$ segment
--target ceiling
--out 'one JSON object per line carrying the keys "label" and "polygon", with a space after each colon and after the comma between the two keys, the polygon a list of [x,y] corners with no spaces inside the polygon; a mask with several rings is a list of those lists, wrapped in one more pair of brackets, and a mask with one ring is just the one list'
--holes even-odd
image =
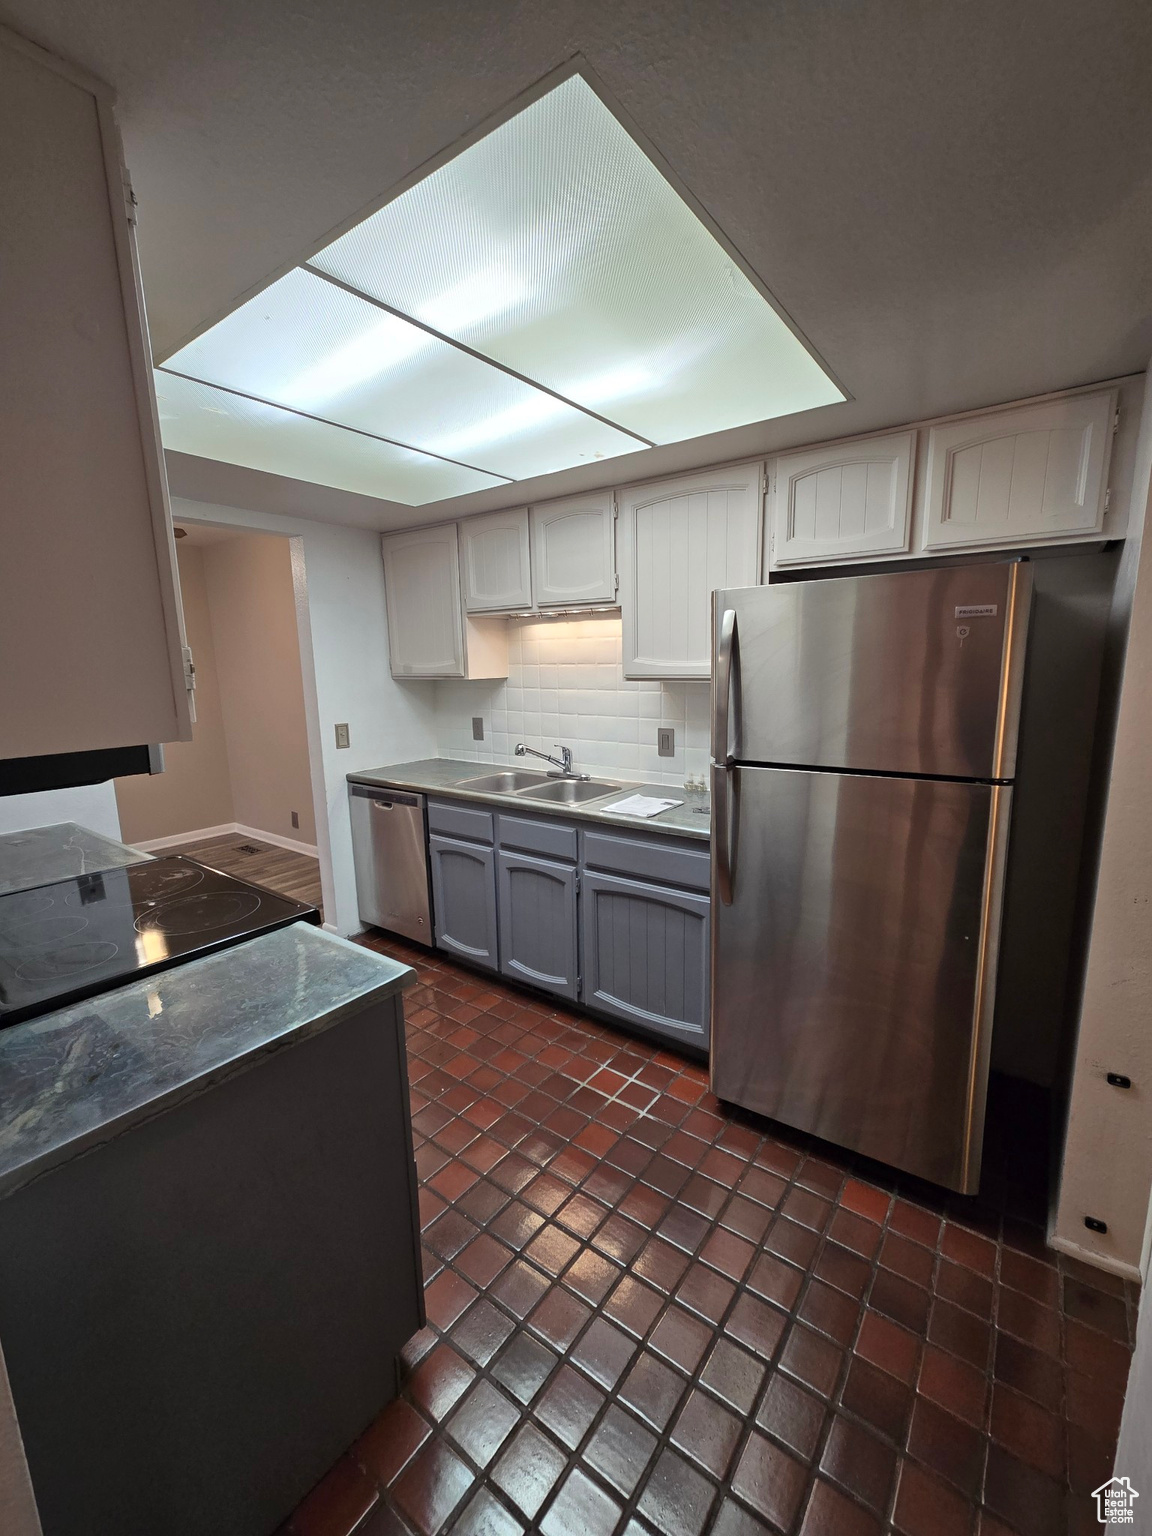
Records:
{"label": "ceiling", "polygon": [[480,126],[548,72],[578,54],[778,300],[853,397],[844,403],[536,478],[417,509],[183,455],[169,455],[174,492],[190,498],[378,527],[400,526],[715,462],[1143,370],[1152,352],[1152,10],[1143,0],[965,0],[964,5],[925,5],[906,0],[735,0],[710,6],[642,0],[395,5],[359,0],[200,0],[0,0],[0,16],[22,32],[107,79],[119,92],[121,124],[137,197],[142,268],[155,349],[163,357],[269,279],[314,252],[332,232]]}

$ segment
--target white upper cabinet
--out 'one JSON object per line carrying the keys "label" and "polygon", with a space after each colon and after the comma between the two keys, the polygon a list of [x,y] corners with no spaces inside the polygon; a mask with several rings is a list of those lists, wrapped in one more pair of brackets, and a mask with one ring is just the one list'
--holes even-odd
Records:
{"label": "white upper cabinet", "polygon": [[908,432],[814,448],[779,456],[776,460],[769,539],[769,570],[841,559],[894,555],[908,551],[911,527],[911,497],[916,433]]}
{"label": "white upper cabinet", "polygon": [[0,525],[0,759],[147,745],[191,737],[191,717],[184,668],[182,615],[129,200],[109,89],[0,27],[0,416]]}
{"label": "white upper cabinet", "polygon": [[501,621],[469,618],[463,608],[456,523],[386,535],[382,539],[391,674],[398,679],[465,678],[498,678],[508,676],[508,652],[506,627]]}
{"label": "white upper cabinet", "polygon": [[760,578],[762,464],[757,462],[629,488],[620,492],[619,542],[620,594],[623,622],[623,671],[630,678],[687,678],[710,676],[710,593],[717,588],[756,585]]}
{"label": "white upper cabinet", "polygon": [[614,496],[610,490],[548,503],[531,509],[532,570],[534,599],[540,609],[569,607],[616,602]]}
{"label": "white upper cabinet", "polygon": [[931,551],[1004,545],[1026,545],[1101,534],[1117,393],[1112,390],[1007,410],[934,427],[929,431],[921,548]]}
{"label": "white upper cabinet", "polygon": [[459,524],[460,558],[462,570],[465,608],[469,612],[506,612],[531,608],[532,602],[528,512],[526,508],[468,517]]}

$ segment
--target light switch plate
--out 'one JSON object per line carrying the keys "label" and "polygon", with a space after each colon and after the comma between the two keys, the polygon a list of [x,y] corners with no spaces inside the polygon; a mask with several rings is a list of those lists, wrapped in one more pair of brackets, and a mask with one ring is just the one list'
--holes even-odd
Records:
{"label": "light switch plate", "polygon": [[657,737],[657,748],[658,756],[670,758],[675,755],[675,735],[674,728],[658,728]]}
{"label": "light switch plate", "polygon": [[472,737],[474,741],[484,741],[484,724],[483,717],[472,717]]}
{"label": "light switch plate", "polygon": [[348,723],[339,723],[335,725],[335,737],[337,749],[350,748],[350,733]]}

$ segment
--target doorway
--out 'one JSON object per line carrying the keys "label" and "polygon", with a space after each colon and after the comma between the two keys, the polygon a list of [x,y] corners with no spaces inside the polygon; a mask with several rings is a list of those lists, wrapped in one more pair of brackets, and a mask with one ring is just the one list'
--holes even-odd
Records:
{"label": "doorway", "polygon": [[114,781],[123,838],[146,851],[185,855],[320,909],[321,884],[317,842],[317,819],[302,671],[291,541],[287,536],[190,522],[178,524],[177,554],[188,641],[196,668],[196,718],[191,742],[166,745],[164,773]]}

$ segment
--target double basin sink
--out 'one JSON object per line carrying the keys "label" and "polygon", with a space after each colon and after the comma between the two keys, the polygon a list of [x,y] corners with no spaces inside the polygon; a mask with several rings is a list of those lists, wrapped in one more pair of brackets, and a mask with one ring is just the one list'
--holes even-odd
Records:
{"label": "double basin sink", "polygon": [[473,790],[484,793],[514,794],[522,798],[561,804],[579,804],[608,797],[625,787],[608,781],[553,778],[544,773],[528,770],[505,770],[488,774],[461,782],[456,787],[461,790]]}

